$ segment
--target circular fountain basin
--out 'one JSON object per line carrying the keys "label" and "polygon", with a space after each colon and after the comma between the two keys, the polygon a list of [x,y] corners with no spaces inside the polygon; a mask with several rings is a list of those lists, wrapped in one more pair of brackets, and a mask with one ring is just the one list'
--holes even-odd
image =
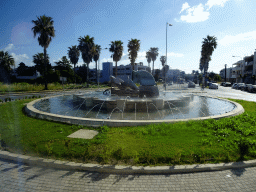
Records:
{"label": "circular fountain basin", "polygon": [[106,96],[99,92],[90,92],[71,95],[67,95],[47,97],[35,100],[27,104],[24,111],[30,116],[38,118],[74,124],[78,124],[88,126],[101,126],[106,125],[111,127],[128,126],[134,126],[145,125],[155,123],[172,123],[182,121],[195,120],[216,119],[233,116],[243,113],[244,111],[243,107],[237,103],[223,99],[201,96],[197,95],[176,93],[171,92],[161,93],[159,97],[155,98],[134,98],[115,96]]}

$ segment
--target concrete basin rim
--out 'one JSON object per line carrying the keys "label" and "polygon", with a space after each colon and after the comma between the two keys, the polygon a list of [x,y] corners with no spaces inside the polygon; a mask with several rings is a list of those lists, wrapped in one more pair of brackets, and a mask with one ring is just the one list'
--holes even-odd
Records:
{"label": "concrete basin rim", "polygon": [[[38,115],[45,115],[50,117],[54,117],[68,119],[77,120],[81,120],[93,122],[102,123],[103,124],[107,122],[112,123],[127,123],[132,124],[128,126],[133,126],[132,123],[137,123],[144,124],[142,123],[148,124],[149,120],[124,120],[104,119],[84,118],[81,117],[67,116],[50,113],[41,111],[33,107],[34,104],[38,101],[60,96],[62,95],[54,95],[56,96],[51,96],[40,98],[30,102],[26,105],[26,107],[29,112],[33,111],[32,112]],[[235,109],[227,113],[226,113],[219,115],[203,117],[185,119],[181,119],[161,120],[150,120],[150,123],[172,123],[185,121],[194,120],[195,120],[218,119],[233,116],[238,115],[243,113],[244,111],[243,107],[240,104],[233,101],[230,101],[226,99],[218,98],[210,96],[203,96],[201,97],[206,97],[227,101],[235,105],[236,107]],[[64,94],[67,95],[74,95],[72,94]],[[61,122],[63,121],[58,121]]]}

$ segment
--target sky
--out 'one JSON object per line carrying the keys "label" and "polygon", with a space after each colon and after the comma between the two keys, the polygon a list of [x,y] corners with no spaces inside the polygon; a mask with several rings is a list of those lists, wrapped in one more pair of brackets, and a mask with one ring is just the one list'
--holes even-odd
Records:
{"label": "sky", "polygon": [[[15,60],[16,68],[20,62],[24,62],[28,66],[33,66],[33,55],[43,52],[43,47],[39,46],[38,39],[34,37],[31,28],[35,25],[31,22],[41,15],[51,16],[54,22],[55,34],[47,50],[52,66],[64,56],[68,56],[68,48],[74,45],[78,45],[78,38],[88,35],[94,38],[94,42],[100,45],[103,49],[100,56],[100,69],[102,69],[101,62],[112,61],[110,50],[103,48],[109,48],[111,41],[121,40],[125,49],[122,58],[117,65],[125,65],[130,63],[128,55],[128,50],[127,45],[129,40],[134,39],[139,39],[141,44],[136,62],[143,62],[144,65],[148,65],[145,55],[148,50],[152,47],[159,47],[159,55],[155,62],[155,69],[161,67],[160,56],[166,55],[166,40],[167,42],[167,63],[171,69],[179,69],[184,71],[188,74],[195,70],[199,70],[199,62],[201,54],[201,47],[203,39],[208,35],[217,37],[217,47],[214,51],[210,62],[208,71],[218,73],[227,64],[228,68],[245,56],[252,55],[256,48],[256,22],[255,18],[256,0],[86,0],[82,1],[62,0],[46,0],[42,1],[36,0],[32,1],[24,0],[0,0],[0,50],[7,51],[12,55]],[[77,66],[81,66],[84,62],[80,56]],[[90,62],[90,68],[95,68],[95,62]],[[167,27],[167,22],[173,25]],[[152,61],[150,65],[152,68]]]}

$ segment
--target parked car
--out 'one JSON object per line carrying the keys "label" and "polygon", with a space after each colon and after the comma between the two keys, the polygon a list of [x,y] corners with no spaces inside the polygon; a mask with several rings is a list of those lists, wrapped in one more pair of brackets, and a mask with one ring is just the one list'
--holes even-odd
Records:
{"label": "parked car", "polygon": [[248,91],[248,87],[252,85],[253,84],[246,84],[244,88],[243,86],[241,90],[246,91]]}
{"label": "parked car", "polygon": [[174,84],[171,82],[168,83],[169,86]]}
{"label": "parked car", "polygon": [[220,86],[224,86],[225,82],[221,82]]}
{"label": "parked car", "polygon": [[218,84],[216,83],[212,83],[209,87],[209,89],[218,89]]}
{"label": "parked car", "polygon": [[252,85],[248,87],[248,91],[251,93],[256,93],[256,85]]}
{"label": "parked car", "polygon": [[235,89],[241,90],[244,86],[245,88],[245,83],[238,83],[237,88]]}
{"label": "parked car", "polygon": [[224,86],[227,87],[231,87],[231,83],[229,82],[225,82]]}
{"label": "parked car", "polygon": [[189,82],[188,84],[188,88],[195,88],[195,83],[193,82]]}
{"label": "parked car", "polygon": [[231,87],[231,88],[235,89],[237,87],[237,83],[234,83]]}

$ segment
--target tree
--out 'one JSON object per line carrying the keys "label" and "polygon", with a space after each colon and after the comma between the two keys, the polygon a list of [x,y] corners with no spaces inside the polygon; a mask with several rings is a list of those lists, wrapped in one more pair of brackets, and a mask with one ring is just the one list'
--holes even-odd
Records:
{"label": "tree", "polygon": [[146,53],[147,63],[148,61],[148,67],[150,67],[150,63],[152,59],[150,55],[150,52],[148,50]]}
{"label": "tree", "polygon": [[220,75],[216,74],[215,75],[213,78],[213,80],[217,82],[221,81],[221,79]]}
{"label": "tree", "polygon": [[217,45],[217,39],[216,37],[207,35],[207,37],[205,38],[203,38],[201,54],[199,70],[200,68],[201,72],[204,68],[204,75],[207,71],[209,66],[209,61],[211,61],[211,57],[214,50],[216,49]]}
{"label": "tree", "polygon": [[73,62],[74,68],[74,72],[75,84],[76,82],[75,71],[75,67],[78,62],[80,54],[80,52],[77,46],[70,46],[72,47],[67,47],[69,48],[68,53],[69,58],[71,62],[72,64]]}
{"label": "tree", "polygon": [[88,83],[89,79],[89,63],[92,62],[92,59],[94,55],[93,51],[94,43],[94,38],[89,36],[90,35],[86,35],[88,36],[80,37],[78,41],[79,41],[79,43],[78,47],[82,54],[82,58],[83,60],[87,65],[87,75],[86,73],[87,77],[86,79],[87,83],[87,88],[89,87]]}
{"label": "tree", "polygon": [[[47,59],[47,53],[46,49],[47,49],[52,39],[55,35],[55,32],[53,24],[54,22],[51,17],[48,17],[44,15],[36,18],[38,19],[36,20],[32,20],[35,26],[32,29],[32,30],[34,34],[34,39],[38,33],[38,39],[39,45],[43,47],[44,49],[44,60],[45,72],[47,73],[47,62],[46,57]],[[47,83],[47,75],[46,73],[45,75],[45,90],[48,90]]]}
{"label": "tree", "polygon": [[94,54],[93,59],[95,61],[96,75],[96,81],[98,81],[98,72],[97,63],[99,59],[101,51],[101,46],[96,44],[93,49],[93,56]]}
{"label": "tree", "polygon": [[23,76],[28,67],[22,62],[21,62],[18,67],[16,71],[18,75],[19,76]]}
{"label": "tree", "polygon": [[153,63],[153,68],[152,73],[154,76],[154,62],[156,59],[158,55],[158,48],[156,47],[151,47],[149,51],[151,59],[152,59]]}
{"label": "tree", "polygon": [[11,66],[12,67],[15,66],[15,62],[13,57],[6,51],[7,52],[1,51],[0,52],[0,81],[7,82],[11,81],[10,80],[10,74],[12,70]]}
{"label": "tree", "polygon": [[[44,57],[44,53],[38,53],[34,55],[33,56],[33,61],[35,64],[35,69],[43,75],[44,79],[46,78],[45,76],[47,73],[48,72],[51,70],[52,70],[51,64],[49,62],[49,58],[48,54],[46,54],[46,58],[45,60]],[[45,65],[45,61],[46,59],[46,68]]]}
{"label": "tree", "polygon": [[165,64],[166,66],[166,56],[161,56],[160,59],[161,64],[162,64],[164,76],[164,80],[165,82],[166,69]]}
{"label": "tree", "polygon": [[73,82],[74,78],[74,74],[73,74],[74,72],[71,67],[71,63],[67,58],[66,56],[63,56],[60,61],[54,63],[56,64],[61,76],[63,77],[67,77],[67,81],[70,83]]}
{"label": "tree", "polygon": [[118,41],[111,41],[111,42],[110,46],[109,51],[113,53],[111,56],[116,63],[115,74],[116,78],[117,76],[117,62],[120,61],[123,54],[123,46],[121,45],[124,43],[120,40]]}
{"label": "tree", "polygon": [[128,47],[129,59],[130,59],[133,70],[134,70],[135,61],[137,57],[137,54],[140,48],[140,40],[136,39],[130,39],[132,40],[128,40]]}
{"label": "tree", "polygon": [[158,69],[156,69],[154,77],[155,81],[158,81],[159,80],[160,70]]}
{"label": "tree", "polygon": [[12,71],[12,68],[10,68],[15,66],[15,62],[13,57],[6,51],[7,52],[1,51],[0,52],[0,63],[1,67],[7,71],[8,72]]}

